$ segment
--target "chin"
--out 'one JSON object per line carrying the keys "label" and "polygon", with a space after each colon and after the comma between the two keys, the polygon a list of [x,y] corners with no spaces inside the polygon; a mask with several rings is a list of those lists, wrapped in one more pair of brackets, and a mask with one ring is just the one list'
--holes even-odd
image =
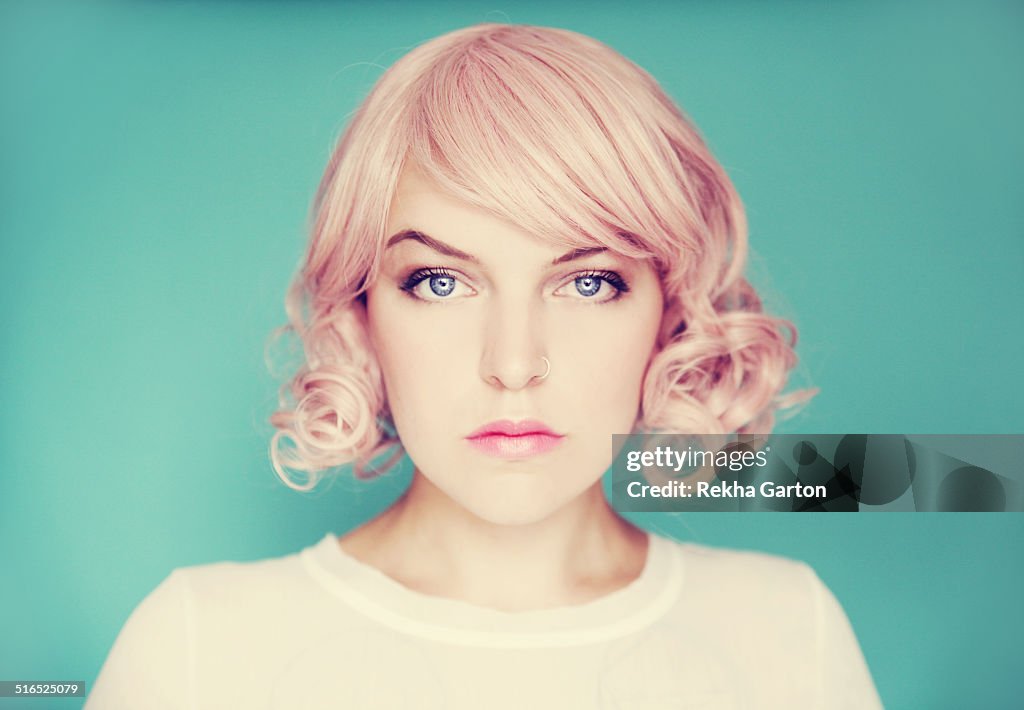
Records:
{"label": "chin", "polygon": [[502,482],[506,485],[487,486],[482,490],[473,491],[473,495],[456,497],[455,501],[474,516],[494,525],[513,526],[531,525],[543,521],[556,513],[577,498],[580,492],[553,492],[547,486],[521,485],[526,482],[518,478]]}
{"label": "chin", "polygon": [[515,527],[532,525],[541,522],[556,512],[558,508],[541,508],[535,505],[524,506],[498,505],[484,506],[478,505],[466,509],[472,514],[486,523],[498,526]]}

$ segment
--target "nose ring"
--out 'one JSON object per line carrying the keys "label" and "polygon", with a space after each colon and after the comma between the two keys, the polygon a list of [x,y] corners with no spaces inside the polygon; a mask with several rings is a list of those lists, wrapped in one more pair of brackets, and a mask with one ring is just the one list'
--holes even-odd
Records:
{"label": "nose ring", "polygon": [[551,365],[549,359],[546,357],[542,356],[541,360],[543,360],[546,367],[544,374],[539,377],[540,381],[546,379],[550,373],[551,369]]}

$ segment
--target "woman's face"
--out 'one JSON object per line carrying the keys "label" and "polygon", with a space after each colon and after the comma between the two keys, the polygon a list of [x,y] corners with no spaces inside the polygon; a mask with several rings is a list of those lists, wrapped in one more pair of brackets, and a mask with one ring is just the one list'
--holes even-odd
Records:
{"label": "woman's face", "polygon": [[[367,293],[368,328],[380,361],[389,407],[400,439],[419,472],[438,489],[478,517],[498,524],[524,524],[542,520],[592,487],[612,462],[612,434],[631,432],[638,413],[641,383],[653,350],[663,310],[660,285],[651,265],[601,250],[569,250],[544,243],[514,225],[444,195],[414,171],[404,173],[392,205],[380,274]],[[495,432],[503,421],[526,426]]]}

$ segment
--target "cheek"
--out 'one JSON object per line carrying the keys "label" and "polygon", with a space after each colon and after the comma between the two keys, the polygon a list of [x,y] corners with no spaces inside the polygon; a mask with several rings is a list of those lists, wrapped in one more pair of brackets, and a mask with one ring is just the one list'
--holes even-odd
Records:
{"label": "cheek", "polygon": [[381,367],[389,407],[397,425],[412,434],[408,426],[402,427],[403,422],[415,422],[418,429],[443,420],[441,410],[450,406],[452,395],[460,385],[453,376],[464,369],[454,367],[461,350],[460,339],[448,329],[437,327],[436,319],[423,312],[430,308],[403,303],[401,295],[379,294],[368,301],[369,333]]}
{"label": "cheek", "polygon": [[603,427],[616,430],[608,433],[626,433],[634,422],[640,404],[642,381],[654,347],[661,314],[652,308],[652,312],[632,310],[601,319],[577,319],[574,328],[563,330],[556,351],[561,352],[562,382],[558,389],[577,412],[578,422],[589,422],[593,428]]}

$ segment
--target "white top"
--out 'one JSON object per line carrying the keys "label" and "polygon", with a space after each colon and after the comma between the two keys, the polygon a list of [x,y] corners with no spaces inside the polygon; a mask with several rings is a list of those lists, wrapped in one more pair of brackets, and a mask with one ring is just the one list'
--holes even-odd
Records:
{"label": "white top", "polygon": [[87,710],[134,708],[225,708],[310,710],[323,708],[538,709],[588,708],[646,710],[674,708],[877,708],[881,705],[854,634],[836,599],[806,564],[767,555],[676,543],[652,535],[645,567],[638,579],[616,592],[585,604],[539,611],[502,612],[415,592],[345,553],[332,533],[299,554],[247,563],[227,562],[177,569],[138,605],[121,631],[86,702]]}

